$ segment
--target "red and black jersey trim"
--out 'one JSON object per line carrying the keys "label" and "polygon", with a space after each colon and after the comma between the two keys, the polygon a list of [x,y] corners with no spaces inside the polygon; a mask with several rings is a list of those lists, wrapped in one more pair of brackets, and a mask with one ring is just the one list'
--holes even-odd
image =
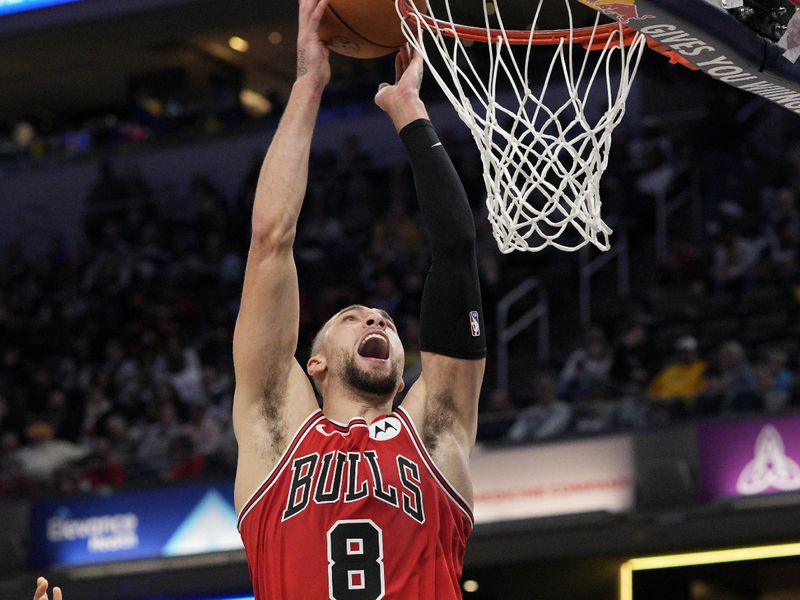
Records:
{"label": "red and black jersey trim", "polygon": [[289,462],[294,453],[305,437],[324,417],[322,410],[317,410],[307,417],[292,437],[289,445],[263,482],[241,509],[237,523],[237,528],[241,530],[242,522],[247,515],[260,501],[275,482],[284,468]]}
{"label": "red and black jersey trim", "polygon": [[474,525],[474,518],[471,506],[438,469],[423,443],[410,416],[401,405],[394,413],[401,419],[405,425],[416,448],[418,453],[422,458],[431,474],[445,493],[461,511],[465,513],[470,522]]}

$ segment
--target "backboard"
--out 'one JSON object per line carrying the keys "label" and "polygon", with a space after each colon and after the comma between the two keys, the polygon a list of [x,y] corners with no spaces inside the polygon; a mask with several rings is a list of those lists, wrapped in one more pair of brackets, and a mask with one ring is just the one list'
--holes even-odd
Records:
{"label": "backboard", "polygon": [[732,86],[766,98],[800,115],[800,13],[798,0],[650,0],[579,0],[645,35],[653,43],[661,44],[708,75]]}

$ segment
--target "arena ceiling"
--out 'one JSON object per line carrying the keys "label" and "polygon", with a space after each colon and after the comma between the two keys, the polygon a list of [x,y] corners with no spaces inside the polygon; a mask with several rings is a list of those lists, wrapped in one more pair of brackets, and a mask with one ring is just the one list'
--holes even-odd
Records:
{"label": "arena ceiling", "polygon": [[[194,69],[211,68],[220,62],[238,65],[258,86],[279,87],[291,79],[294,68],[294,3],[290,0],[247,1],[241,0],[201,0],[185,5],[117,16],[96,21],[64,25],[0,37],[0,89],[0,117],[52,110],[89,110],[95,106],[113,106],[125,101],[129,79],[133,76],[178,66],[187,66]],[[228,46],[228,39],[235,34],[251,41],[250,50],[244,54],[236,52]],[[281,44],[270,44],[268,35],[276,31],[284,38]]]}
{"label": "arena ceiling", "polygon": [[[16,18],[22,23],[26,17],[5,17],[0,22],[0,120],[12,120],[22,116],[35,117],[53,111],[91,112],[94,108],[124,105],[131,77],[178,66],[185,67],[195,74],[226,66],[234,66],[242,72],[247,86],[259,92],[287,93],[294,75],[294,43],[296,27],[296,0],[125,0],[131,7],[127,12],[79,22],[51,18],[49,27],[8,33]],[[65,15],[79,5],[84,8],[110,0],[86,0],[85,4],[66,5],[38,15],[48,17],[62,10]],[[235,52],[227,43],[233,35],[250,41],[250,50],[245,53]],[[477,0],[459,2],[468,18],[480,12]],[[342,59],[335,64],[340,71],[358,71],[360,67]],[[529,6],[516,0],[505,0],[504,9]],[[550,10],[561,3],[549,3]]]}

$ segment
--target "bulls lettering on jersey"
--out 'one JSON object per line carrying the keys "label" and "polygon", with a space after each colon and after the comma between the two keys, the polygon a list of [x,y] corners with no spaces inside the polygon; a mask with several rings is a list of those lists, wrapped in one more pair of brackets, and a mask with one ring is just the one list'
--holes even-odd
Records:
{"label": "bulls lettering on jersey", "polygon": [[407,413],[402,408],[369,424],[357,417],[345,425],[330,421],[319,411],[311,415],[294,436],[286,452],[259,489],[244,506],[238,519],[257,600],[328,600],[429,599],[445,600],[461,598],[459,584],[466,541],[472,528],[472,516],[468,504],[441,475],[426,452]]}
{"label": "bulls lettering on jersey", "polygon": [[[370,496],[382,500],[397,509],[402,509],[407,515],[420,523],[424,523],[424,509],[422,493],[420,486],[420,468],[414,461],[402,455],[396,457],[397,474],[402,485],[401,490],[384,482],[377,451],[367,450],[362,454],[358,452],[343,452],[338,450],[329,452],[320,457],[317,452],[294,459],[291,466],[292,478],[283,515],[283,521],[303,512],[311,504],[321,504],[339,502],[356,502]],[[364,464],[368,465],[369,474]]]}

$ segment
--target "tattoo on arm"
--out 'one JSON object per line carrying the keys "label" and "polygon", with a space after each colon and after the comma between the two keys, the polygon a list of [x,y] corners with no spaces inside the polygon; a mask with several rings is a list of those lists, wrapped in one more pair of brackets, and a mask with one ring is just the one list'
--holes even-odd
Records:
{"label": "tattoo on arm", "polygon": [[298,77],[302,77],[307,73],[306,58],[306,52],[305,48],[298,49],[297,69],[297,73]]}

